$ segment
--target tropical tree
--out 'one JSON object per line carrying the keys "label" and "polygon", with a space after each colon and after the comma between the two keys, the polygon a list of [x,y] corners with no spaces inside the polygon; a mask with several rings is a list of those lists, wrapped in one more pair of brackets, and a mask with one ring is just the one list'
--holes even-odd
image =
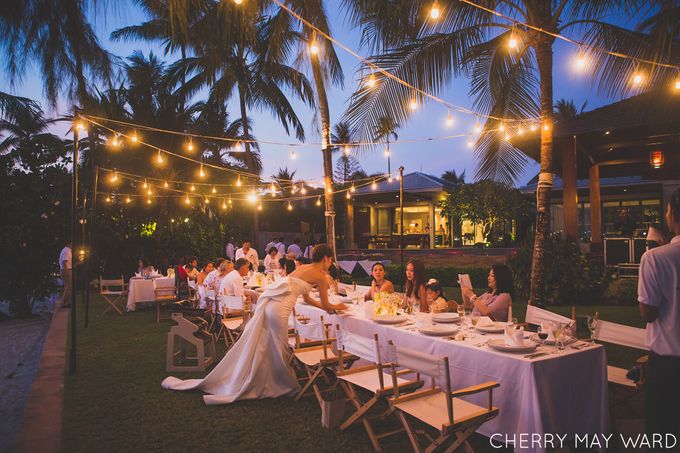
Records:
{"label": "tropical tree", "polygon": [[388,166],[388,175],[391,175],[391,161],[390,138],[397,140],[398,136],[396,130],[400,127],[389,117],[385,116],[378,119],[374,132],[373,140],[378,141],[384,141],[386,144],[386,151]]}
{"label": "tropical tree", "polygon": [[[440,1],[435,4],[440,13],[435,21],[430,14],[433,4],[430,0],[345,0],[355,24],[363,26],[363,41],[378,53],[371,58],[372,63],[408,83],[403,84],[378,72],[372,76],[375,83],[363,83],[353,96],[345,118],[363,139],[372,137],[380,117],[391,117],[403,125],[412,115],[411,101],[421,104],[428,99],[423,93],[440,94],[454,76],[469,76],[473,108],[488,116],[477,144],[478,178],[491,178],[510,184],[516,181],[524,168],[526,157],[494,130],[524,123],[536,118],[541,121],[540,179],[537,196],[536,227],[533,258],[531,301],[542,302],[544,246],[549,230],[550,194],[553,170],[552,130],[553,120],[553,46],[556,34],[581,33],[579,39],[587,44],[590,74],[601,90],[611,95],[621,95],[630,91],[630,74],[638,67],[635,60],[618,58],[599,49],[606,49],[660,62],[669,62],[673,57],[669,49],[660,53],[654,41],[644,34],[632,32],[600,19],[623,10],[634,15],[644,3],[634,0],[622,0],[614,2],[574,1],[547,2],[534,0],[482,2],[483,9],[458,1]],[[646,70],[650,84],[668,80],[676,75],[655,64]],[[488,10],[493,10],[511,19],[503,20]],[[363,73],[374,70],[365,66]]]}
{"label": "tropical tree", "polygon": [[296,170],[289,170],[288,167],[283,168],[279,168],[278,172],[270,177],[275,181],[281,190],[283,195],[290,194],[292,190],[293,182],[294,177],[296,173]]}
{"label": "tropical tree", "polygon": [[573,100],[559,99],[554,107],[555,111],[554,116],[556,122],[562,122],[574,118],[578,115],[582,113],[585,109],[587,101],[583,103],[580,109],[577,108]]}
{"label": "tropical tree", "polygon": [[112,57],[101,46],[86,16],[87,2],[80,0],[7,0],[0,3],[0,51],[4,56],[6,71],[11,82],[19,81],[34,63],[41,71],[44,93],[51,105],[55,108],[60,94],[82,102],[87,99],[89,91],[95,81],[108,81],[112,72]]}
{"label": "tropical tree", "polygon": [[441,178],[455,185],[464,184],[465,182],[465,169],[458,175],[454,168],[453,170],[448,170],[441,175]]}
{"label": "tropical tree", "polygon": [[351,132],[347,123],[339,122],[334,127],[334,132],[330,135],[334,144],[342,144],[333,147],[333,151],[342,153],[340,157],[336,163],[336,167],[334,175],[336,179],[341,181],[344,186],[351,180],[353,176],[362,171],[361,166],[356,158],[351,155],[354,148],[352,144],[354,141]]}

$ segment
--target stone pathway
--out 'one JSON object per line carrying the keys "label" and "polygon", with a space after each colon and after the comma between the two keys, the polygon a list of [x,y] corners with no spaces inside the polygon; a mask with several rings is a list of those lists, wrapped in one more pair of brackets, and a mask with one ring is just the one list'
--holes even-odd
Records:
{"label": "stone pathway", "polygon": [[21,424],[25,406],[39,365],[46,333],[51,320],[51,314],[24,319],[13,319],[0,321],[0,421],[0,451],[9,451],[15,443]]}

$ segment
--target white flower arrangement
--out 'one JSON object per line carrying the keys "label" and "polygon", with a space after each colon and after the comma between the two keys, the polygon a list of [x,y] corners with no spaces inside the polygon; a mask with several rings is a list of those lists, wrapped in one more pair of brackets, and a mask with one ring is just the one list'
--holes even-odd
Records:
{"label": "white flower arrangement", "polygon": [[374,296],[374,313],[376,317],[387,316],[392,316],[396,315],[398,310],[401,306],[402,299],[397,293],[385,293],[377,292]]}

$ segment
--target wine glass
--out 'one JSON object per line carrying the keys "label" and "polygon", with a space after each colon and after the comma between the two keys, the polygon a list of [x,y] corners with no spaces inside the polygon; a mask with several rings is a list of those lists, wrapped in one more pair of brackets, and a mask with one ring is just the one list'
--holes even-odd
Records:
{"label": "wine glass", "polygon": [[565,325],[562,323],[555,323],[553,328],[553,332],[558,350],[564,350],[565,348],[563,340],[563,336],[565,328]]}
{"label": "wine glass", "polygon": [[542,341],[545,341],[548,337],[549,334],[548,331],[541,326],[538,326],[537,331],[538,338]]}
{"label": "wine glass", "polygon": [[590,332],[590,337],[589,341],[593,344],[595,339],[594,337],[598,322],[598,318],[588,316],[587,319],[587,325]]}

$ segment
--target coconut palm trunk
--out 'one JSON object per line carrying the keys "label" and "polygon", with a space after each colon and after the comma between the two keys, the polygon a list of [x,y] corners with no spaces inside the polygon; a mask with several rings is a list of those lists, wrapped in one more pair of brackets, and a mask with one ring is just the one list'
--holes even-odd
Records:
{"label": "coconut palm trunk", "polygon": [[540,303],[545,303],[544,285],[545,275],[544,262],[545,244],[549,237],[550,221],[550,197],[553,175],[553,120],[553,88],[552,84],[553,54],[552,44],[555,38],[539,33],[535,37],[535,46],[537,65],[540,77],[541,115],[543,123],[541,129],[540,166],[539,184],[537,188],[536,211],[536,226],[533,253],[529,302],[533,304]]}
{"label": "coconut palm trunk", "polygon": [[332,153],[331,146],[331,129],[330,116],[327,97],[325,89],[324,80],[320,66],[318,54],[311,54],[311,63],[317,95],[317,99],[321,123],[322,147],[322,152],[324,173],[324,188],[326,232],[326,240],[335,255],[336,246],[335,241],[335,232],[334,219],[335,215],[333,193],[328,188],[332,189],[333,185]]}

